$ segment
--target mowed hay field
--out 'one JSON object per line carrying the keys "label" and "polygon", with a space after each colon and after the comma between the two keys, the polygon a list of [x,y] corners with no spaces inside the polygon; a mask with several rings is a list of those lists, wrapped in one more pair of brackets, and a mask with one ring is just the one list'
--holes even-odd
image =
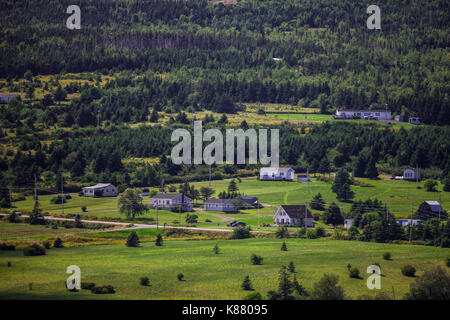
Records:
{"label": "mowed hay field", "polygon": [[[409,284],[413,279],[401,275],[400,268],[407,263],[416,267],[418,277],[426,270],[437,265],[444,266],[444,260],[450,253],[449,249],[421,246],[399,245],[320,239],[316,240],[294,239],[248,239],[242,240],[166,241],[163,247],[156,247],[153,242],[148,242],[137,248],[129,248],[124,245],[105,245],[56,249],[47,250],[47,255],[35,257],[24,257],[21,250],[9,252],[5,251],[0,252],[0,299],[242,299],[248,292],[242,290],[240,286],[245,276],[249,275],[254,288],[265,296],[268,290],[277,289],[279,268],[293,260],[296,267],[296,276],[300,283],[310,290],[315,282],[321,278],[324,273],[333,273],[340,277],[339,284],[343,286],[348,295],[355,299],[362,295],[374,295],[376,291],[367,289],[366,282],[368,276],[365,272],[369,264],[380,263],[382,272],[381,291],[391,295],[393,285],[398,299],[409,289]],[[64,284],[67,277],[66,268],[71,265],[78,265],[81,269],[82,281],[114,286],[116,294],[96,295],[84,289],[79,292],[70,292],[65,289]],[[360,269],[363,279],[350,279],[347,273],[348,263]],[[250,257],[253,252],[264,257],[263,265],[251,265]],[[146,287],[138,285],[141,276],[149,277],[151,286]],[[382,254],[387,251],[391,252],[393,260],[387,261],[382,259]],[[211,250],[217,242],[222,252],[217,255]],[[283,240],[287,243],[288,252],[279,251]],[[178,281],[176,275],[180,272],[184,274],[186,281]],[[29,283],[33,283],[31,292],[28,287]],[[12,263],[12,267],[7,267],[8,260]]]}

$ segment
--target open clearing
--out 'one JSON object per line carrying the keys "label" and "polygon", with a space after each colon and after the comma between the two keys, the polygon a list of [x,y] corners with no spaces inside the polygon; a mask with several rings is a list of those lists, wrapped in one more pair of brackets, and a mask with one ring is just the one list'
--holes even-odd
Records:
{"label": "open clearing", "polygon": [[[438,265],[444,266],[444,260],[450,253],[450,249],[420,246],[400,245],[321,239],[314,240],[298,239],[248,239],[238,240],[165,241],[163,247],[157,247],[150,241],[137,248],[127,248],[124,244],[65,248],[47,250],[47,255],[35,257],[24,257],[21,250],[0,252],[0,299],[242,299],[248,292],[241,290],[240,285],[245,276],[249,275],[255,290],[265,296],[268,290],[277,289],[278,268],[293,261],[296,267],[298,281],[309,290],[324,273],[334,273],[340,277],[339,283],[352,298],[376,293],[366,288],[366,268],[371,264],[380,263],[382,272],[381,291],[391,295],[393,285],[397,299],[409,289],[409,284],[413,279],[401,275],[400,268],[406,264],[411,264],[418,270],[417,275],[422,275],[425,270]],[[79,292],[70,292],[65,289],[64,284],[67,277],[66,268],[70,265],[78,265],[81,269],[82,281],[95,283],[99,285],[113,285],[117,293],[110,295],[96,295],[84,289]],[[349,263],[353,266],[358,267],[364,279],[350,279],[347,273],[347,267]],[[263,266],[250,265],[250,257],[253,252],[264,257]],[[138,285],[141,276],[149,276],[151,286],[147,287]],[[381,256],[386,250],[392,253],[392,261],[383,260]],[[217,255],[213,253],[212,248],[217,242],[222,252]],[[279,250],[283,241],[287,243],[288,251],[284,252]],[[186,281],[178,281],[176,277],[179,272],[184,274]],[[33,291],[28,290],[28,283],[33,283]],[[7,267],[7,261],[12,263],[12,267]]]}

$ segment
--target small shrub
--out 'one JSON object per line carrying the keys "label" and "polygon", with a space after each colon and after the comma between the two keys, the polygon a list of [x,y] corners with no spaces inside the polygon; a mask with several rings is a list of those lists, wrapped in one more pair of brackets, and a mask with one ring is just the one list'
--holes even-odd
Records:
{"label": "small shrub", "polygon": [[45,255],[46,253],[44,248],[37,244],[32,244],[32,245],[23,249],[24,256],[36,256]]}
{"label": "small shrub", "polygon": [[317,227],[315,231],[316,233],[316,235],[318,238],[326,236],[325,235],[325,229],[321,227]]}
{"label": "small shrub", "polygon": [[295,266],[293,262],[294,261],[291,261],[288,266],[288,271],[292,273],[295,273]]}
{"label": "small shrub", "polygon": [[95,287],[95,283],[85,282],[81,282],[81,289],[88,290],[90,290]]}
{"label": "small shrub", "polygon": [[307,238],[310,239],[316,239],[318,238],[316,233],[315,230],[308,230],[306,234]]}
{"label": "small shrub", "polygon": [[413,277],[415,276],[416,269],[413,266],[409,265],[404,265],[406,266],[402,267],[401,271],[404,276]]}
{"label": "small shrub", "polygon": [[248,275],[244,278],[244,279],[241,285],[241,288],[244,290],[250,291],[253,290],[251,283],[251,281]]}
{"label": "small shrub", "polygon": [[51,243],[48,241],[44,241],[42,244],[45,249],[50,249],[51,247]]}
{"label": "small shrub", "polygon": [[218,244],[216,244],[213,249],[213,251],[215,254],[219,254],[220,252],[220,250]]}
{"label": "small shrub", "polygon": [[110,285],[106,285],[106,286],[95,287],[95,286],[91,288],[91,292],[95,294],[114,294],[115,292],[114,287]]}
{"label": "small shrub", "polygon": [[177,276],[177,278],[179,281],[183,281],[184,277],[183,273],[179,273]]}
{"label": "small shrub", "polygon": [[281,247],[281,251],[288,251],[287,247],[285,242],[283,242]]}
{"label": "small shrub", "polygon": [[11,265],[12,265],[10,261],[7,262],[7,267],[11,267]]}
{"label": "small shrub", "polygon": [[249,294],[242,299],[244,300],[262,300],[262,296],[261,295],[259,292],[253,292]]}
{"label": "small shrub", "polygon": [[143,286],[149,286],[149,278],[147,277],[141,277],[139,281],[140,285]]}
{"label": "small shrub", "polygon": [[391,254],[390,252],[387,252],[383,253],[383,259],[386,260],[390,260],[391,258]]}
{"label": "small shrub", "polygon": [[0,251],[14,251],[16,249],[15,246],[16,245],[9,245],[5,243],[1,243],[0,246]]}
{"label": "small shrub", "polygon": [[59,237],[57,238],[56,238],[53,244],[53,247],[56,248],[62,248],[63,246],[63,242]]}
{"label": "small shrub", "polygon": [[238,227],[233,230],[233,233],[231,239],[241,239],[250,238],[251,236],[250,230],[251,231],[250,227]]}
{"label": "small shrub", "polygon": [[255,254],[252,254],[251,259],[251,263],[254,265],[262,265],[263,257],[259,256]]}
{"label": "small shrub", "polygon": [[359,269],[355,267],[351,267],[348,271],[349,271],[349,274],[350,278],[355,278],[359,279],[360,277],[360,273]]}
{"label": "small shrub", "polygon": [[86,206],[82,206],[81,208],[83,212],[87,212],[87,207]]}
{"label": "small shrub", "polygon": [[348,264],[347,267],[348,270],[352,267],[351,264]]}
{"label": "small shrub", "polygon": [[126,242],[126,246],[129,247],[138,247],[140,242],[138,237],[135,231],[132,231],[129,235]]}
{"label": "small shrub", "polygon": [[156,240],[155,243],[156,246],[163,246],[163,240],[161,234],[157,234]]}

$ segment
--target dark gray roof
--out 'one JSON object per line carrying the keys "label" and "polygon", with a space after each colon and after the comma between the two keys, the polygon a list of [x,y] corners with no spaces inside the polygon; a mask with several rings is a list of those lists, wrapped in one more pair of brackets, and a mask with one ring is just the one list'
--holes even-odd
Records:
{"label": "dark gray roof", "polygon": [[438,201],[425,201],[426,204],[430,207],[431,211],[436,212],[441,212],[445,211],[443,209]]}
{"label": "dark gray roof", "polygon": [[[290,218],[296,218],[294,219],[306,217],[307,218],[313,218],[311,213],[307,208],[305,205],[281,205],[281,206]],[[306,216],[304,216],[305,214],[305,210],[306,212]]]}
{"label": "dark gray roof", "polygon": [[208,204],[229,204],[234,205],[234,200],[236,199],[220,199],[212,198],[207,200],[203,203]]}
{"label": "dark gray roof", "polygon": [[[182,196],[182,194],[176,193],[161,193],[152,197],[151,199],[174,199]],[[192,199],[185,195],[185,199],[191,200]]]}

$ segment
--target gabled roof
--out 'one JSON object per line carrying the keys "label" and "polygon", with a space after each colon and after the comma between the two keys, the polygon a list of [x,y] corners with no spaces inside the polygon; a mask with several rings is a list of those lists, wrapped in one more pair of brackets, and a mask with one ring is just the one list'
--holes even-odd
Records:
{"label": "gabled roof", "polygon": [[[182,196],[182,194],[178,193],[160,193],[150,198],[153,199],[172,199],[170,200],[176,199]],[[190,201],[192,200],[191,198],[185,195],[184,198]]]}
{"label": "gabled roof", "polygon": [[[311,213],[305,205],[282,205],[280,206],[292,220],[293,217],[294,219],[301,218],[313,218]],[[306,212],[306,217],[305,214],[305,210]]]}
{"label": "gabled roof", "polygon": [[83,189],[97,189],[104,188],[110,186],[114,186],[110,183],[99,183],[93,186],[90,186],[82,188]]}
{"label": "gabled roof", "polygon": [[438,201],[425,201],[425,202],[430,208],[433,212],[445,212]]}
{"label": "gabled roof", "polygon": [[284,172],[285,173],[289,171],[289,170],[293,170],[292,168],[288,167],[264,167],[260,169],[260,171],[265,170],[265,171],[269,171]]}
{"label": "gabled roof", "polygon": [[347,109],[343,109],[341,110],[335,110],[338,112],[389,112],[389,113],[392,111],[388,110],[362,110],[354,109],[356,110]]}

